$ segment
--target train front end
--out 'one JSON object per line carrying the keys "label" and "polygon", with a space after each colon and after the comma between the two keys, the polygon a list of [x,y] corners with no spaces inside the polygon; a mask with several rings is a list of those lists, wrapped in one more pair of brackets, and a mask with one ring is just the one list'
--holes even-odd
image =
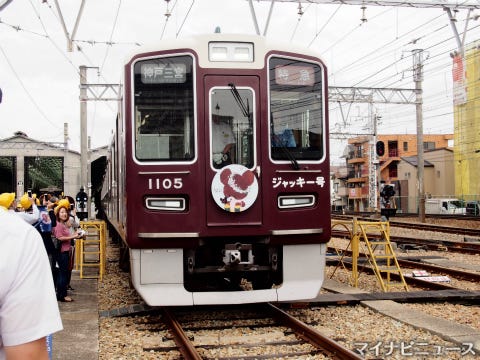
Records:
{"label": "train front end", "polygon": [[327,92],[326,69],[321,60],[306,51],[270,45],[261,37],[229,36],[217,34],[167,44],[135,55],[125,66],[124,113],[123,119],[125,152],[122,169],[124,176],[123,192],[126,209],[124,217],[126,240],[130,249],[130,263],[133,285],[149,305],[181,305],[226,304],[304,300],[315,298],[323,283],[326,245],[330,238],[330,211]]}

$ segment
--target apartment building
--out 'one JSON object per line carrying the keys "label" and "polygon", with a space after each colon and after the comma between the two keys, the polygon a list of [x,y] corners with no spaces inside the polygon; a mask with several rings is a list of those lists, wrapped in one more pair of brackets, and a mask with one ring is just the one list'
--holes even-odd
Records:
{"label": "apartment building", "polygon": [[[373,144],[371,136],[362,136],[349,139],[346,153],[347,167],[347,176],[348,210],[363,211],[372,210],[370,198],[372,192],[371,188],[375,185],[374,178],[375,172],[377,176],[377,182],[383,181],[387,184],[395,184],[398,196],[405,196],[409,198],[405,204],[405,210],[416,201],[415,194],[412,194],[412,186],[416,189],[416,170],[407,171],[409,177],[405,180],[405,174],[399,172],[399,167],[402,161],[409,162],[411,166],[416,167],[416,162],[411,158],[416,158],[417,152],[417,135],[395,135],[377,135],[377,141],[383,141],[385,148],[385,154],[378,159],[378,167],[372,165],[375,159],[375,144]],[[453,134],[442,134],[438,135],[424,135],[423,144],[425,155],[429,151],[448,148],[453,140]],[[439,169],[441,165],[437,161],[433,163],[427,163],[427,167],[431,165]],[[445,171],[441,170],[441,176],[445,177]],[[454,182],[453,177],[444,180]]]}

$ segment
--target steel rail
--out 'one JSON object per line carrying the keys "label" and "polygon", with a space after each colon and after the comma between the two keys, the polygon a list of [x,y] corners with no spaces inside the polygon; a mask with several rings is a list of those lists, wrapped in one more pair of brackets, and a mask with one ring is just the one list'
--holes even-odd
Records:
{"label": "steel rail", "polygon": [[[442,240],[440,239],[436,240],[420,239],[412,237],[400,236],[390,236],[390,242],[394,242],[398,244],[413,244],[427,247],[429,250],[438,251],[440,247],[445,247],[448,251],[453,252],[468,254],[476,254],[480,253],[480,244],[476,243],[466,242],[459,242],[448,240]],[[332,237],[341,238],[345,238],[351,235],[348,231],[334,230],[331,235]],[[380,238],[380,234],[368,234],[369,238]]]}
{"label": "steel rail", "polygon": [[[423,281],[421,277],[405,276],[404,277],[405,282],[409,285],[413,285],[424,288],[440,290],[458,290],[458,288],[450,286],[440,282],[432,282],[424,280]],[[360,270],[361,271],[366,272],[370,274],[376,274],[373,268],[369,266],[364,265]],[[344,266],[352,268],[352,263],[344,259],[342,262]],[[392,279],[397,280],[401,279],[400,278],[399,274],[391,273],[390,275]],[[418,267],[421,267],[420,262]],[[335,260],[329,260],[333,262]]]}
{"label": "steel rail", "polygon": [[294,330],[297,335],[314,346],[328,352],[337,359],[348,360],[352,359],[357,360],[363,359],[362,357],[331,339],[325,336],[310,326],[293,317],[273,304],[267,303],[266,305],[269,311],[281,322],[290,328]]}
{"label": "steel rail", "polygon": [[[390,219],[389,221],[390,227],[406,228],[424,231],[430,231],[437,232],[450,233],[459,235],[480,237],[480,229],[472,228],[460,228],[457,226],[452,226],[433,224],[412,222],[398,221]],[[332,220],[353,220],[353,217],[348,215],[336,215],[332,215]],[[357,219],[364,221],[378,222],[380,220],[361,216],[358,216]],[[445,216],[441,216],[438,218],[445,218],[463,220],[470,220],[465,217],[458,217],[454,218]]]}
{"label": "steel rail", "polygon": [[423,262],[400,259],[397,258],[397,260],[401,266],[409,268],[417,268],[419,267],[423,269],[442,274],[448,275],[468,281],[473,281],[480,282],[480,273],[467,272],[465,271],[455,269],[447,268],[441,266],[429,264]]}
{"label": "steel rail", "polygon": [[181,354],[183,355],[184,359],[201,360],[202,358],[192,343],[188,338],[183,330],[181,326],[172,313],[166,308],[162,306],[161,310],[163,317],[164,322],[168,325],[173,337],[174,341],[178,347]]}

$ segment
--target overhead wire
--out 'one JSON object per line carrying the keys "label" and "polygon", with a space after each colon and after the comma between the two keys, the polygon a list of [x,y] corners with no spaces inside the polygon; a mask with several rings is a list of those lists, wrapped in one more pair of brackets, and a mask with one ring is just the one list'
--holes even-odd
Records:
{"label": "overhead wire", "polygon": [[311,4],[308,4],[304,11],[299,9],[298,15],[297,22],[290,38],[290,43],[292,40],[295,35],[296,31],[297,30],[303,16],[308,10]]}
{"label": "overhead wire", "polygon": [[167,6],[166,12],[165,15],[166,19],[161,34],[160,39],[163,39],[164,34],[168,23],[168,21],[177,3],[177,0],[175,0],[175,1],[171,9],[168,8],[170,0],[166,0]]}
{"label": "overhead wire", "polygon": [[39,33],[31,30],[26,29],[18,25],[13,25],[3,21],[0,18],[0,24],[2,24],[5,26],[9,27],[14,30],[18,32],[25,32],[42,37],[47,38],[48,38],[48,36],[44,34]]}
{"label": "overhead wire", "polygon": [[[12,63],[6,53],[3,47],[0,46],[0,50],[2,53],[9,67],[12,72],[29,99],[34,106],[42,117],[55,128],[60,129],[57,123],[51,120],[45,113],[33,96],[15,69]],[[60,50],[58,46],[49,35],[43,22],[37,10],[30,0],[29,1],[31,6],[44,31],[44,35],[37,32],[29,31],[25,30],[18,26],[15,27],[11,26],[14,30],[19,31],[19,30],[26,31],[31,34],[37,35],[48,39],[52,44],[56,50],[60,52],[69,63],[73,66],[73,63]],[[63,130],[63,127],[60,128]]]}
{"label": "overhead wire", "polygon": [[112,42],[113,37],[116,27],[119,14],[122,2],[122,0],[119,0],[112,27],[106,49],[104,57],[99,70],[101,74],[103,70],[104,65],[109,53],[110,45]]}
{"label": "overhead wire", "polygon": [[[77,75],[79,75],[79,69],[61,48],[52,38],[47,29],[37,8],[33,5],[31,0],[29,0],[31,6],[43,30],[43,34],[38,32],[29,30],[18,25],[13,25],[0,20],[0,24],[19,32],[23,32],[44,38],[46,38],[69,64],[74,70]],[[87,63],[92,67],[95,67],[95,62],[91,59],[80,45],[82,43],[87,43],[93,45],[101,44],[108,46],[102,64],[102,68],[104,67],[109,51],[109,47],[116,45],[134,45],[139,46],[139,43],[130,43],[114,42],[112,41],[117,22],[119,12],[121,3],[117,8],[117,12],[114,20],[114,24],[111,31],[110,37],[108,41],[82,40],[73,40],[72,43],[76,44],[75,50],[85,58]],[[57,21],[61,23],[57,14],[49,3],[42,3],[47,6],[49,10]],[[40,110],[42,117],[47,117],[44,111],[40,109],[38,102],[35,102],[35,107]],[[102,70],[97,73],[105,80]],[[58,127],[54,122],[49,119],[46,119],[52,124]],[[105,104],[113,111],[114,111],[110,104]],[[34,98],[29,92],[29,96],[32,100]],[[28,92],[24,83],[21,84]],[[63,135],[63,126],[62,131],[59,135]],[[6,57],[5,49],[2,49],[5,54]],[[16,77],[18,78],[18,73],[16,73]]]}
{"label": "overhead wire", "polygon": [[[73,63],[66,55],[64,51],[62,51],[58,45],[52,38],[49,34],[43,21],[38,11],[33,4],[31,0],[29,0],[29,2],[45,34],[45,36],[51,43],[54,47],[62,56],[73,68],[78,75],[80,73]],[[51,6],[48,7],[51,9]]]}
{"label": "overhead wire", "polygon": [[[368,77],[364,77],[364,79],[360,81],[358,81],[357,86],[360,82],[361,83],[363,84],[366,79],[371,79],[371,76]],[[436,28],[436,31],[440,31],[441,29],[442,28],[438,28],[437,30]],[[353,63],[355,64],[357,63],[356,58]],[[430,34],[431,35],[435,33],[435,31]],[[443,28],[445,28],[448,26],[443,26]],[[366,58],[369,56],[367,55],[364,57]],[[395,62],[391,64],[392,65],[396,64],[395,63]],[[392,77],[392,75],[389,75],[389,77]],[[433,116],[437,116],[439,115],[435,115]],[[444,66],[443,69],[444,71]],[[443,41],[442,42],[443,44]]]}
{"label": "overhead wire", "polygon": [[340,9],[341,8],[343,4],[339,4],[337,8],[335,10],[330,16],[320,30],[316,33],[314,37],[308,45],[307,47],[310,47],[316,39],[322,32],[330,22]]}
{"label": "overhead wire", "polygon": [[[81,75],[79,69],[65,53],[52,38],[49,34],[41,17],[38,11],[35,7],[31,2],[31,0],[29,0],[37,18],[43,29],[45,34],[44,37],[48,39],[52,44],[55,48],[62,56],[74,69],[77,75]],[[83,50],[80,46],[76,45],[76,49],[87,61],[91,67],[94,67],[94,63]],[[120,3],[119,5],[113,26],[110,39],[110,43],[113,36],[114,31],[118,15],[118,12],[120,8]],[[52,13],[55,18],[59,21],[58,16],[48,3],[48,8]],[[106,54],[104,58],[103,66],[108,54],[108,48],[107,46]],[[107,105],[113,112],[113,109],[107,104]],[[93,111],[96,112],[96,107]],[[75,43],[80,41],[74,41]],[[100,70],[98,74],[101,74]],[[91,123],[94,124],[94,121]]]}
{"label": "overhead wire", "polygon": [[41,116],[48,122],[53,126],[56,128],[59,128],[57,124],[50,120],[48,116],[46,115],[32,95],[21,78],[18,74],[9,58],[1,45],[0,46],[0,51],[3,55],[10,69],[30,100]]}
{"label": "overhead wire", "polygon": [[[341,37],[337,40],[335,40],[335,43],[328,48],[322,51],[321,54],[323,54],[331,50],[332,47],[336,46],[342,42],[355,31],[357,30],[364,25],[364,23],[360,23],[349,31],[349,32],[346,33]],[[372,17],[372,19],[374,19],[390,11],[390,9],[388,9]]]}
{"label": "overhead wire", "polygon": [[[383,82],[384,84],[388,82],[390,84],[395,84],[394,80],[394,76],[400,76],[402,71],[396,71],[396,75],[381,76],[377,76],[376,80],[370,77],[368,81],[373,81],[371,82],[380,84]],[[188,12],[182,24],[177,33],[177,36],[182,31],[184,23],[189,15],[191,9],[194,1],[192,1],[192,3]],[[117,44],[112,41],[108,42],[108,41],[103,43],[95,41],[93,44],[95,45],[97,44],[108,45],[110,48],[113,44]],[[355,64],[351,63],[350,65],[346,65],[347,68],[344,70],[349,70],[349,74],[355,72],[350,70],[354,69],[355,71]],[[359,83],[364,85],[364,81],[367,81],[367,79],[363,78],[359,78],[355,79],[354,78],[355,84]],[[398,63],[404,65],[400,62],[390,62],[391,67],[395,67]],[[334,17],[334,16],[338,10],[339,6],[335,12],[335,13],[331,15],[328,21],[329,23]],[[167,18],[165,22],[165,24],[164,28],[162,32],[162,38],[166,27],[167,26],[168,18]],[[102,64],[102,69],[103,69],[105,62],[106,57],[108,56],[108,50],[107,48],[107,53]],[[78,50],[87,58],[88,58],[87,54],[82,50]],[[325,28],[326,24],[318,33],[319,34],[323,32]],[[407,67],[400,67],[400,70],[402,70],[402,69],[406,71]],[[312,41],[312,44],[319,35],[316,35]],[[402,83],[402,81],[402,80],[398,80],[400,81],[396,83]],[[357,62],[356,66],[359,66],[358,61]],[[441,61],[438,66],[442,67],[441,66]],[[77,42],[81,42],[81,40],[77,40]],[[71,65],[75,67],[71,61]],[[381,55],[378,52],[377,55]],[[366,59],[368,55],[365,55]],[[339,71],[340,70],[335,71],[338,73]],[[386,75],[384,74],[378,74],[381,75]],[[370,54],[372,56],[373,56],[371,52]],[[89,60],[91,64],[91,60],[89,59]],[[109,39],[112,40],[112,37]],[[174,8],[176,4],[177,3],[175,3]],[[398,48],[397,46],[397,50],[398,52]],[[411,71],[411,67],[410,65],[410,69]],[[403,82],[405,82],[405,80],[403,80]],[[435,20],[430,20],[433,21]],[[112,32],[113,34],[113,29]]]}
{"label": "overhead wire", "polygon": [[[97,73],[97,78],[103,78],[105,81],[105,78],[103,74],[103,70],[110,50],[113,38],[115,32],[118,19],[122,3],[122,0],[119,0],[112,26],[106,48],[104,57],[100,66]],[[94,133],[97,121],[97,101],[94,101],[93,115],[88,123],[90,129],[87,129],[87,133]],[[106,104],[114,113],[114,109],[107,102]]]}
{"label": "overhead wire", "polygon": [[178,30],[176,33],[176,38],[177,38],[181,31],[187,19],[194,4],[195,0],[192,0],[192,1],[188,10]]}
{"label": "overhead wire", "polygon": [[377,52],[382,51],[386,54],[388,50],[387,47],[398,41],[403,38],[416,31],[420,28],[425,26],[429,24],[433,21],[438,19],[441,16],[438,16],[431,19],[425,23],[407,32],[384,44],[379,45],[377,48],[373,49],[370,53],[366,54],[359,58],[345,65],[341,68],[336,70],[336,72],[342,72],[347,70],[353,66],[359,66],[363,65],[367,61],[361,62],[371,56],[375,55],[375,59],[376,58],[384,56],[380,53]]}

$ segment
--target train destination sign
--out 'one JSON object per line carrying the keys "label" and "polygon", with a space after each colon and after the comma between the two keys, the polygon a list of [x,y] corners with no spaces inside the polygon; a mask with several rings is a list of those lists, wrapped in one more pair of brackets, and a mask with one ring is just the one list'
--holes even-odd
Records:
{"label": "train destination sign", "polygon": [[143,84],[151,84],[174,83],[184,83],[186,80],[186,65],[182,63],[171,63],[167,64],[163,63],[142,63],[140,68],[141,72],[141,80]]}
{"label": "train destination sign", "polygon": [[314,66],[302,66],[288,65],[286,66],[277,66],[275,69],[275,80],[277,84],[281,85],[310,86],[314,85],[315,81]]}

